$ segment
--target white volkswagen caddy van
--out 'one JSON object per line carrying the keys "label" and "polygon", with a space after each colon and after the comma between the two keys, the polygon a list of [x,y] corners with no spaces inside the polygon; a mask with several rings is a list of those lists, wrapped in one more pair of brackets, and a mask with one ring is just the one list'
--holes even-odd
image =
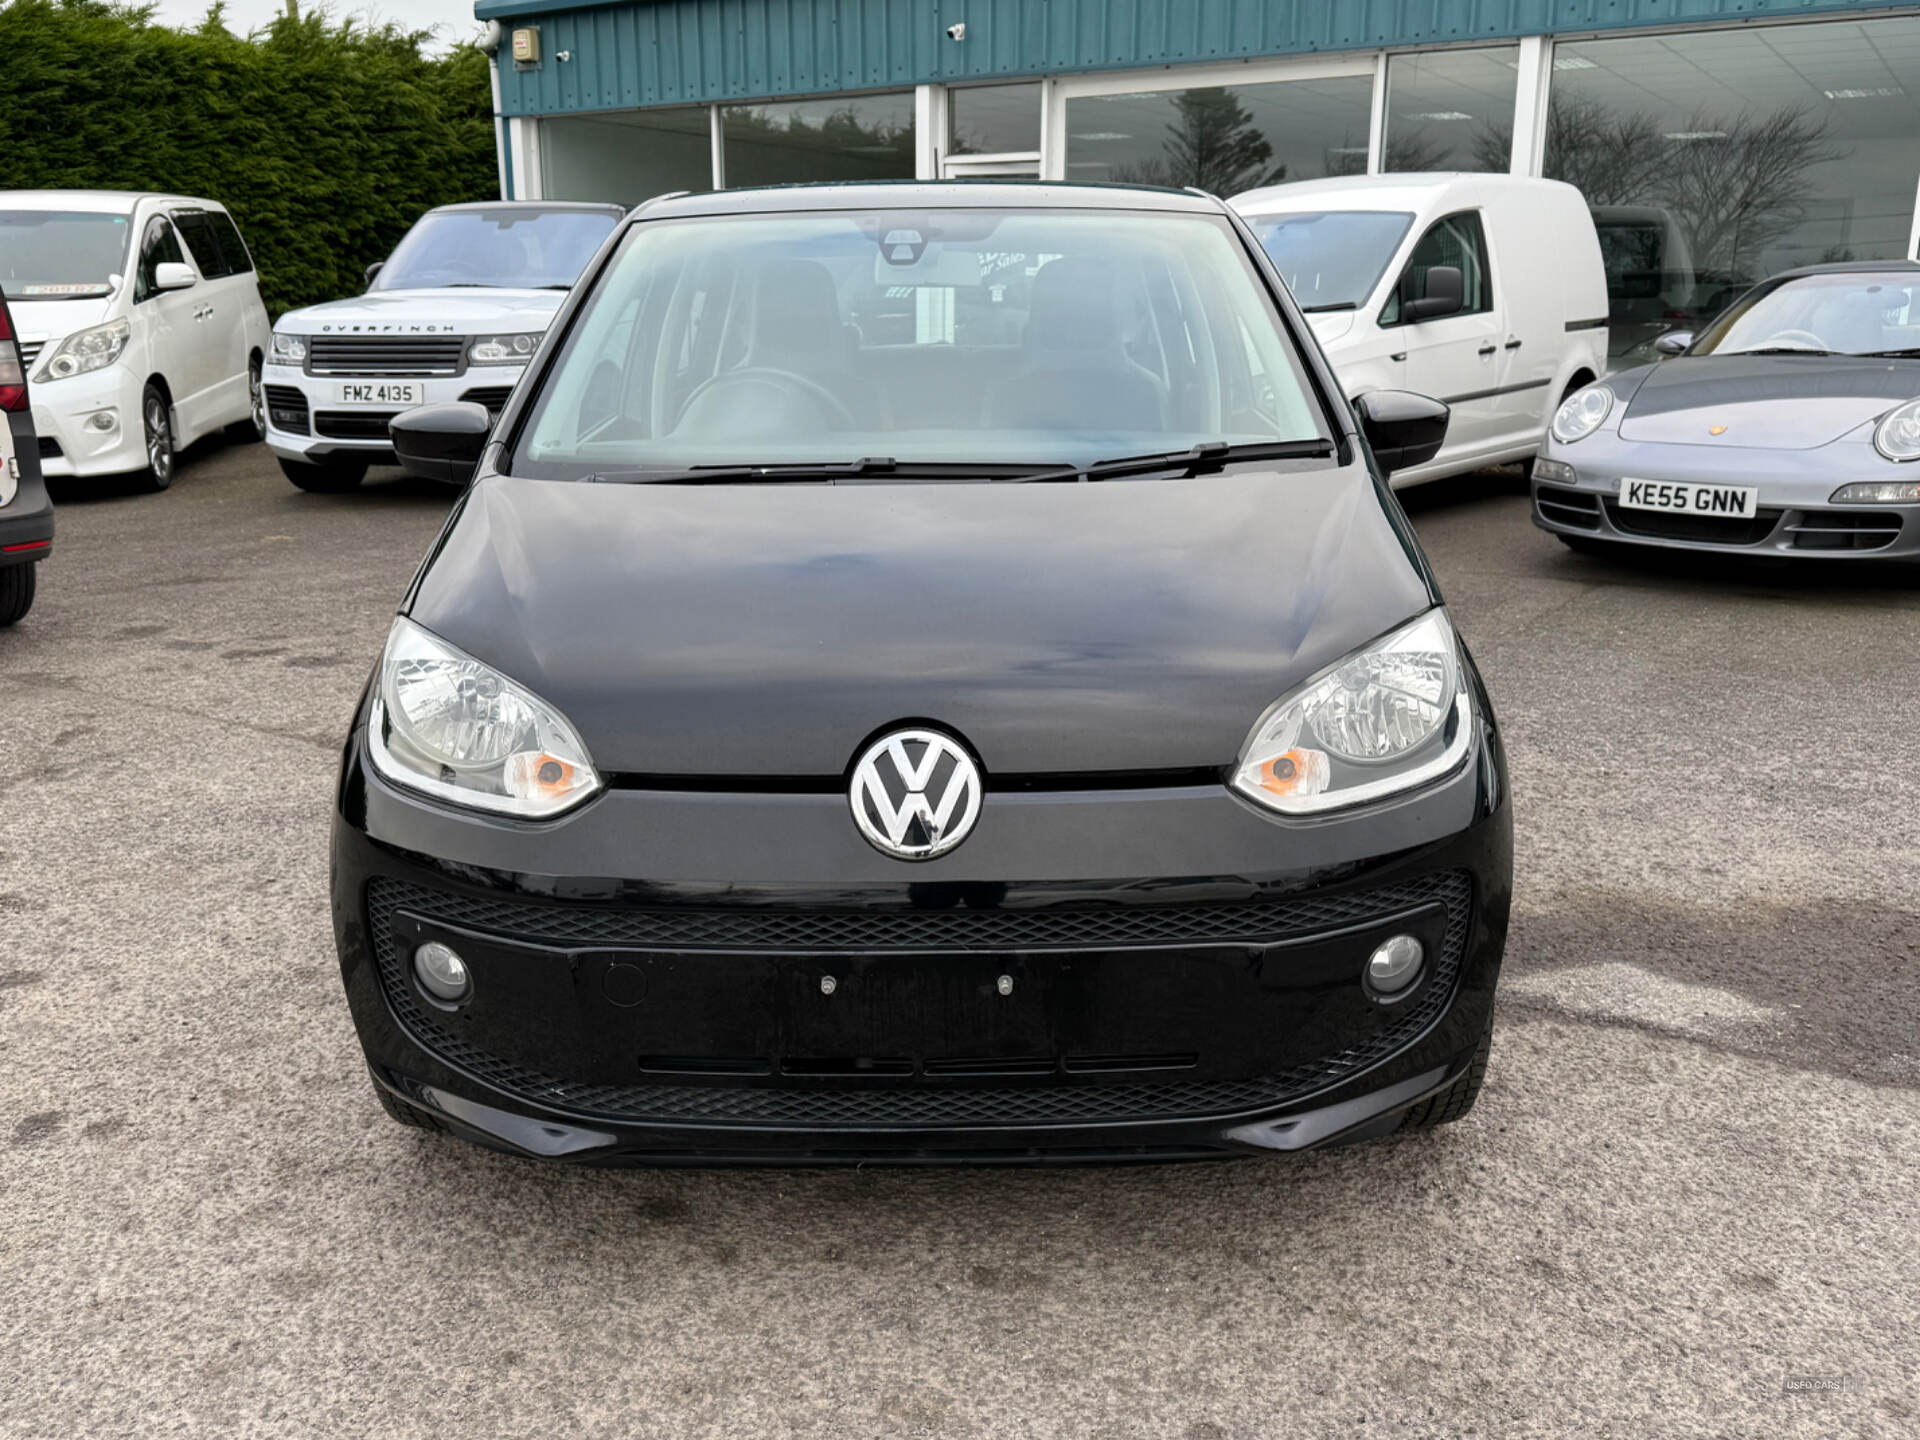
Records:
{"label": "white volkswagen caddy van", "polygon": [[99,191],[0,191],[0,286],[11,309],[29,377],[43,473],[49,477],[93,477],[129,473],[155,491],[172,484],[177,450],[224,426],[257,439],[265,429],[259,377],[271,329],[250,255],[227,210],[212,200],[173,195]]}
{"label": "white volkswagen caddy van", "polygon": [[1562,398],[1607,372],[1608,312],[1607,280],[1593,221],[1579,191],[1562,182],[1489,174],[1385,174],[1283,184],[1246,192],[1230,201],[1252,227],[1296,298],[1350,397],[1374,390],[1410,390],[1443,400],[1453,408],[1445,443],[1434,461],[1393,474],[1395,488],[1534,455]]}
{"label": "white volkswagen caddy van", "polygon": [[618,205],[556,202],[476,202],[435,208],[421,217],[385,261],[368,267],[366,293],[287,313],[275,326],[266,379],[268,442],[288,480],[304,490],[336,493],[359,485],[371,462],[394,463],[388,425],[396,414],[422,404],[458,400],[481,403],[497,416],[574,281],[626,212]]}

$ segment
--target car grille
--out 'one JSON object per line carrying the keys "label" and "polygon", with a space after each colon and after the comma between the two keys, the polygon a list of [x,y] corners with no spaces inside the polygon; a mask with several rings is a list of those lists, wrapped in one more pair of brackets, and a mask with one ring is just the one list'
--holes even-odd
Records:
{"label": "car grille", "polygon": [[465,337],[356,335],[350,336],[314,336],[308,340],[308,372],[315,374],[344,375],[452,375],[461,373],[467,342]]}
{"label": "car grille", "polygon": [[1596,494],[1542,484],[1535,487],[1535,502],[1541,517],[1550,523],[1590,530],[1599,530],[1601,523],[1600,497]]}
{"label": "car grille", "polygon": [[61,458],[64,452],[58,440],[51,437],[37,437],[38,458],[44,459]]}
{"label": "car grille", "polygon": [[47,342],[43,341],[19,342],[17,346],[22,364],[24,370],[30,371]]}
{"label": "car grille", "polygon": [[263,387],[271,427],[286,433],[306,436],[311,433],[307,403],[304,393],[295,387],[267,385]]}
{"label": "car grille", "polygon": [[458,396],[461,401],[482,404],[496,420],[513,391],[511,386],[472,387]]}
{"label": "car grille", "polygon": [[1775,529],[1783,512],[1780,508],[1760,508],[1753,519],[1680,514],[1626,507],[1608,499],[1605,511],[1616,528],[1625,534],[1734,546],[1756,545],[1765,540]]}
{"label": "car grille", "polygon": [[1902,516],[1894,512],[1806,511],[1798,514],[1787,526],[1791,546],[1796,549],[1833,552],[1872,550],[1888,547],[1898,539],[1903,529]]}
{"label": "car grille", "polygon": [[390,441],[389,423],[400,412],[394,411],[316,411],[313,418],[315,430],[320,436],[341,439]]}
{"label": "car grille", "polygon": [[[621,910],[534,906],[437,892],[379,877],[368,884],[367,906],[383,992],[396,1017],[422,1046],[489,1085],[534,1105],[629,1122],[771,1125],[805,1128],[929,1128],[1193,1119],[1267,1109],[1323,1090],[1401,1051],[1437,1021],[1451,999],[1468,935],[1473,885],[1469,873],[1455,870],[1364,893],[1267,902],[1041,911],[767,911],[713,908]],[[1406,1012],[1357,1046],[1269,1075],[1242,1079],[1099,1083],[1080,1075],[1047,1074],[985,1087],[912,1076],[835,1089],[776,1083],[695,1085],[578,1083],[538,1072],[484,1051],[448,1028],[418,997],[393,923],[396,910],[518,939],[683,947],[948,949],[1260,942],[1370,921],[1436,900],[1447,906],[1447,927],[1431,982]]]}

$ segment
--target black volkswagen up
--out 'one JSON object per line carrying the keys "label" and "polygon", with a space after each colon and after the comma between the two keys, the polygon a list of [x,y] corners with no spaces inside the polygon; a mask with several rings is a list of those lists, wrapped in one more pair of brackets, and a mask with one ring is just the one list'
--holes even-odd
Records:
{"label": "black volkswagen up", "polygon": [[1061,185],[788,187],[666,199],[635,211],[589,266],[496,426],[478,406],[425,406],[394,421],[395,450],[411,471],[469,483],[396,618],[347,740],[334,827],[332,897],[344,982],[378,1097],[396,1119],[518,1153],[577,1162],[1055,1161],[1293,1151],[1457,1119],[1481,1087],[1509,901],[1512,844],[1502,754],[1491,708],[1386,477],[1433,454],[1447,419],[1438,403],[1389,391],[1349,404],[1260,248],[1224,204],[1195,193]]}

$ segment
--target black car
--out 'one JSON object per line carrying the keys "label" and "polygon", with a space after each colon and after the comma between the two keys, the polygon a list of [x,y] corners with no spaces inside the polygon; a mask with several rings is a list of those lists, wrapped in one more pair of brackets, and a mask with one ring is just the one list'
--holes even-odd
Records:
{"label": "black car", "polygon": [[1457,1119],[1481,1087],[1509,903],[1512,836],[1493,713],[1385,475],[1435,453],[1447,412],[1423,397],[1378,392],[1351,408],[1251,233],[1214,198],[1146,189],[964,184],[795,187],[663,199],[634,212],[585,271],[495,428],[478,405],[425,406],[394,421],[395,450],[413,473],[472,480],[406,598],[347,740],[333,835],[333,907],[345,986],[379,1097],[393,1117],[513,1152],[580,1162],[1006,1161],[1184,1157],[1297,1149]]}
{"label": "black car", "polygon": [[31,417],[25,368],[5,299],[0,297],[0,408],[6,423],[0,426],[0,629],[12,625],[29,613],[36,593],[36,565],[51,554],[54,531],[53,509],[41,475],[36,434]]}

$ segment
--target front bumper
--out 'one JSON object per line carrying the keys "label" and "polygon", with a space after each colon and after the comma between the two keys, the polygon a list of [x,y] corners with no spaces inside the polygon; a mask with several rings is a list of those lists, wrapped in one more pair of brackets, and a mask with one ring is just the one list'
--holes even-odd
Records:
{"label": "front bumper", "polygon": [[60,380],[35,382],[30,391],[42,473],[49,478],[92,478],[138,471],[147,465],[141,408],[145,382],[123,361],[89,373]]}
{"label": "front bumper", "polygon": [[[1869,443],[1848,440],[1806,451],[1769,451],[1707,445],[1633,444],[1605,431],[1569,447],[1549,440],[1541,457],[1573,466],[1572,481],[1532,479],[1532,517],[1535,525],[1551,533],[1667,549],[1819,559],[1912,561],[1920,557],[1920,505],[1832,505],[1829,498],[1842,484],[1908,478],[1906,470],[1880,458]],[[1622,481],[1627,478],[1757,488],[1757,513],[1753,519],[1673,514],[1623,507],[1619,502]]]}
{"label": "front bumper", "polygon": [[[535,827],[458,814],[395,789],[366,768],[363,730],[348,742],[333,838],[333,916],[348,999],[375,1081],[438,1127],[512,1153],[583,1163],[1017,1162],[1200,1157],[1300,1149],[1382,1133],[1468,1066],[1490,1019],[1510,899],[1511,831],[1498,738],[1483,719],[1479,745],[1463,771],[1410,800],[1342,819],[1294,825],[1265,817],[1218,787],[988,795],[1001,808],[993,833],[921,867],[885,860],[854,836],[842,794],[754,796],[612,789],[566,819]],[[1422,980],[1390,1006],[1367,996],[1359,977],[1375,945],[1404,930],[1423,938],[1430,956]],[[453,945],[470,965],[473,996],[457,1010],[435,1004],[410,976],[411,951],[430,939]]]}
{"label": "front bumper", "polygon": [[267,444],[271,451],[282,458],[315,462],[330,457],[359,456],[384,464],[394,460],[387,424],[409,405],[374,401],[343,401],[343,387],[382,387],[396,384],[414,387],[420,396],[416,405],[468,400],[486,405],[496,417],[526,367],[495,365],[469,367],[461,375],[429,377],[398,375],[310,375],[300,366],[268,364],[262,374],[268,413]]}

